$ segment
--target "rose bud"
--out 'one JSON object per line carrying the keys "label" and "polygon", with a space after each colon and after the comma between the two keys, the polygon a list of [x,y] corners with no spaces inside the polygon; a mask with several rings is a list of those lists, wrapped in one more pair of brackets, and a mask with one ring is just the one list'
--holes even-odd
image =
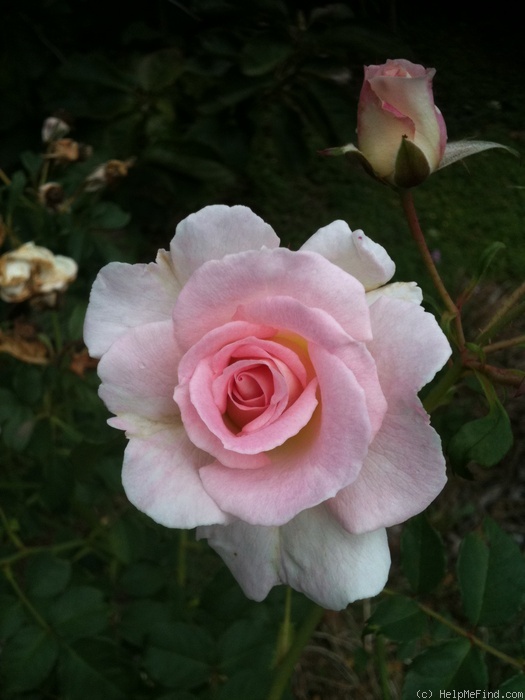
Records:
{"label": "rose bud", "polygon": [[446,127],[441,113],[434,103],[432,81],[435,71],[402,59],[388,61],[383,66],[369,66],[365,68],[365,75],[358,106],[358,148],[377,177],[399,187],[411,187],[420,183],[438,168],[446,146]]}
{"label": "rose bud", "polygon": [[358,146],[350,144],[340,147],[324,149],[320,154],[333,156],[346,154],[358,158],[367,172],[382,182],[398,188],[410,188],[421,183],[433,172],[468,156],[491,148],[503,148],[515,154],[513,150],[498,143],[465,140],[447,144],[446,126],[442,115],[435,103],[431,84],[436,69],[427,68],[404,59],[394,59],[380,65],[366,66],[364,80],[359,98],[357,134]]}

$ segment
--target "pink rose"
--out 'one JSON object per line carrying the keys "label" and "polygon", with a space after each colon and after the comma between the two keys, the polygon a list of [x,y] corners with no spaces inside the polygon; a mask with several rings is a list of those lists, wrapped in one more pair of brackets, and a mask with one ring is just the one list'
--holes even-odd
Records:
{"label": "pink rose", "polygon": [[365,74],[358,107],[358,149],[367,161],[377,177],[397,186],[410,187],[421,182],[438,167],[445,151],[447,137],[445,123],[441,113],[434,103],[432,84],[435,69],[428,69],[403,59],[387,60],[385,65],[365,67]]}
{"label": "pink rose", "polygon": [[272,229],[246,207],[209,206],[179,223],[169,251],[160,250],[155,263],[136,265],[112,263],[101,271],[93,286],[85,326],[85,339],[92,356],[99,357],[100,395],[114,415],[109,424],[126,431],[129,442],[124,456],[123,484],[130,501],[158,522],[173,528],[193,528],[218,551],[249,597],[261,601],[275,584],[286,583],[328,608],[341,609],[353,600],[377,594],[386,582],[390,562],[385,527],[403,521],[428,506],[445,484],[445,470],[440,441],[416,395],[448,358],[451,350],[434,317],[420,307],[421,294],[414,284],[385,284],[393,274],[395,266],[383,248],[339,220],[320,230],[297,253],[281,247]]}

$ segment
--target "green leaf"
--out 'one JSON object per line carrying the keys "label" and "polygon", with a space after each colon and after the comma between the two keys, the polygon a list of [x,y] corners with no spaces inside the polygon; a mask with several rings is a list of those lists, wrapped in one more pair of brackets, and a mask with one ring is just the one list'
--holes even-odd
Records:
{"label": "green leaf", "polygon": [[62,77],[70,79],[76,84],[82,83],[102,86],[117,91],[131,92],[136,88],[136,84],[133,78],[128,74],[124,72],[113,62],[101,54],[80,54],[68,58],[68,61],[64,63],[60,70]]}
{"label": "green leaf", "polygon": [[426,617],[415,602],[403,596],[396,595],[388,597],[381,601],[367,622],[365,633],[372,632],[379,632],[395,642],[406,642],[419,637],[423,634],[426,624]]}
{"label": "green leaf", "polygon": [[161,627],[169,622],[171,614],[169,607],[165,604],[157,601],[149,600],[140,600],[132,603],[123,611],[120,632],[123,638],[127,641],[138,646],[143,646],[145,642],[146,637],[154,634],[155,627]]}
{"label": "green leaf", "polygon": [[57,658],[58,650],[58,642],[47,631],[35,626],[28,626],[21,629],[8,642],[2,651],[2,673],[6,687],[12,692],[30,690],[38,687],[50,673]]}
{"label": "green leaf", "polygon": [[43,552],[32,557],[29,562],[26,572],[26,583],[30,596],[43,597],[51,597],[63,591],[69,581],[71,574],[71,565],[69,561],[58,558],[47,552]]}
{"label": "green leaf", "polygon": [[474,461],[483,467],[491,467],[497,464],[505,455],[513,444],[513,436],[509,418],[504,408],[495,396],[489,407],[489,413],[482,418],[464,424],[449,442],[447,452],[453,468],[458,471],[465,468],[469,461]]}
{"label": "green leaf", "polygon": [[213,640],[203,628],[165,620],[165,624],[157,625],[149,636],[152,644],[147,650],[144,661],[145,667],[154,678],[168,687],[187,690],[207,682],[212,671],[211,666],[215,657],[215,645]]}
{"label": "green leaf", "polygon": [[265,36],[255,38],[244,46],[240,58],[240,65],[242,72],[246,75],[251,77],[263,75],[273,70],[281,63],[287,59],[291,52],[291,46],[282,42],[271,39]]}
{"label": "green leaf", "polygon": [[418,697],[423,697],[420,692],[424,691],[428,693],[425,697],[440,698],[440,691],[454,690],[481,690],[487,687],[487,671],[481,653],[465,639],[454,639],[435,646],[426,650],[414,659],[408,670],[402,692],[402,700],[413,700]]}
{"label": "green leaf", "polygon": [[23,403],[34,404],[39,400],[42,394],[42,370],[30,365],[20,363],[16,369],[13,381],[13,389]]}
{"label": "green leaf", "polygon": [[137,69],[137,81],[144,90],[150,92],[160,91],[175,83],[182,72],[184,67],[183,59],[179,50],[175,48],[166,48],[144,56],[139,63]]}
{"label": "green leaf", "polygon": [[[525,676],[522,672],[506,680],[499,688],[500,698],[510,697],[521,698],[525,697]],[[512,693],[521,693],[521,695],[515,694]],[[510,693],[507,696],[506,693]]]}
{"label": "green leaf", "polygon": [[99,202],[91,208],[91,225],[93,228],[110,229],[118,229],[123,228],[129,223],[130,215],[124,211],[118,206],[111,202]]}
{"label": "green leaf", "polygon": [[0,640],[6,640],[11,636],[16,633],[19,628],[23,625],[26,619],[23,608],[19,600],[13,596],[9,595],[0,595],[0,609],[3,613],[0,617]]}
{"label": "green leaf", "polygon": [[138,562],[127,569],[124,573],[121,580],[124,589],[131,595],[137,597],[148,597],[159,591],[167,582],[167,578],[166,571],[157,565],[149,562]]}
{"label": "green leaf", "polygon": [[241,670],[249,667],[253,669],[260,666],[267,669],[270,667],[275,649],[275,631],[272,626],[263,621],[239,620],[227,629],[220,639],[219,646],[221,657],[221,670],[229,676],[234,670]]}
{"label": "green leaf", "polygon": [[103,598],[103,593],[97,589],[85,586],[77,586],[66,591],[50,608],[50,620],[58,633],[70,641],[99,634],[107,625],[109,612]]}
{"label": "green leaf", "polygon": [[122,691],[116,679],[118,675],[112,666],[117,664],[113,661],[114,649],[112,644],[105,640],[98,640],[76,648],[66,647],[60,657],[59,664],[59,676],[61,685],[62,697],[68,700],[85,700],[89,698],[104,700],[123,700],[130,697]]}
{"label": "green leaf", "polygon": [[29,442],[35,426],[35,421],[33,411],[27,407],[19,404],[13,406],[10,415],[4,423],[2,427],[2,436],[6,446],[11,448],[17,452],[21,452],[25,449]]}
{"label": "green leaf", "polygon": [[506,245],[502,242],[498,241],[494,241],[484,250],[479,260],[475,278],[476,282],[478,282],[482,279],[495,258],[499,253],[506,249]]}
{"label": "green leaf", "polygon": [[269,694],[272,677],[268,670],[246,668],[236,673],[221,686],[217,695],[216,700],[246,700],[248,697],[251,700],[266,700]]}
{"label": "green leaf", "polygon": [[401,563],[404,573],[409,581],[413,591],[417,593],[428,593],[441,581],[445,573],[445,552],[442,540],[438,532],[429,524],[425,515],[422,514],[413,518],[404,526],[401,538]]}
{"label": "green leaf", "polygon": [[208,682],[212,670],[208,663],[188,657],[187,655],[174,653],[170,650],[163,649],[156,647],[149,647],[144,658],[144,666],[154,679],[166,686],[184,690],[193,688]]}
{"label": "green leaf", "polygon": [[471,533],[465,537],[460,548],[457,566],[459,585],[466,615],[472,623],[486,626],[503,624],[515,615],[523,603],[525,587],[525,560],[514,540],[500,529],[495,522],[487,518],[483,524],[483,531]]}

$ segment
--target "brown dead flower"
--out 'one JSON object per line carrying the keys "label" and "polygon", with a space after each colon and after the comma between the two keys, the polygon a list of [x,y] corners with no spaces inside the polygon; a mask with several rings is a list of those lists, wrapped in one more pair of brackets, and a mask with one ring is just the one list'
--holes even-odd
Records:
{"label": "brown dead flower", "polygon": [[78,267],[75,261],[65,256],[55,255],[47,249],[31,242],[23,245],[17,249],[4,254],[0,258],[0,298],[4,301],[12,303],[18,303],[38,296],[53,306],[57,293],[65,291],[71,282],[76,278]]}

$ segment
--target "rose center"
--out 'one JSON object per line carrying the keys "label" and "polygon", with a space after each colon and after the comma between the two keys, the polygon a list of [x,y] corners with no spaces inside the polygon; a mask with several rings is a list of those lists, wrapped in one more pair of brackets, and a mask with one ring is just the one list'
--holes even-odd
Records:
{"label": "rose center", "polygon": [[229,389],[229,397],[238,404],[263,407],[266,406],[269,396],[271,396],[273,383],[270,371],[266,366],[252,368],[250,371],[241,371],[232,377]]}

